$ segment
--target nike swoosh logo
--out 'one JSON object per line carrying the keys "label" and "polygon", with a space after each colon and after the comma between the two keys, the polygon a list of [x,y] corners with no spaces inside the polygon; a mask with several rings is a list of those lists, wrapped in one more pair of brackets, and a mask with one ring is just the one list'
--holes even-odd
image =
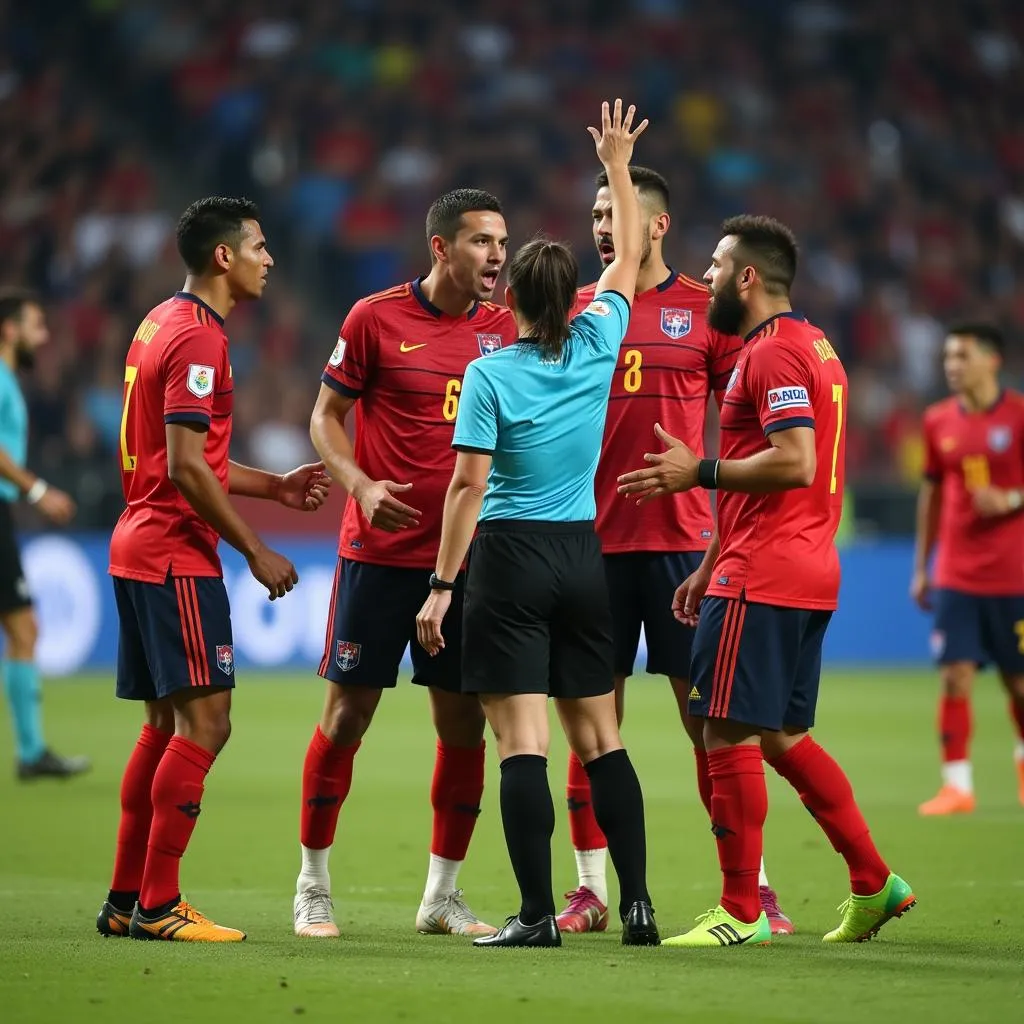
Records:
{"label": "nike swoosh logo", "polygon": [[400,352],[405,353],[411,352],[421,348],[426,347],[427,342],[414,345],[410,345],[404,341],[400,344]]}

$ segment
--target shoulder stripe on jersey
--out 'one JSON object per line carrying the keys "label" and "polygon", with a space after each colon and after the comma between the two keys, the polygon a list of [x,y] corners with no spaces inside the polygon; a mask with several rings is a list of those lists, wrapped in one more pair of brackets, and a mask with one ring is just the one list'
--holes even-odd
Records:
{"label": "shoulder stripe on jersey", "polygon": [[370,295],[363,300],[366,304],[374,304],[386,300],[403,298],[409,294],[410,290],[410,285],[407,283]]}
{"label": "shoulder stripe on jersey", "polygon": [[700,282],[680,272],[677,276],[677,280],[681,282],[702,290],[707,291],[707,286],[702,282]]}
{"label": "shoulder stripe on jersey", "polygon": [[192,410],[193,411],[167,412],[164,416],[164,420],[165,424],[182,424],[187,423],[203,425],[209,427],[211,420],[210,416],[204,413]]}
{"label": "shoulder stripe on jersey", "polygon": [[799,427],[808,427],[813,429],[815,426],[815,421],[813,417],[792,417],[769,424],[764,429],[765,437],[777,431]]}
{"label": "shoulder stripe on jersey", "polygon": [[321,377],[321,382],[344,397],[355,398],[359,398],[362,392],[358,389],[346,385],[324,372]]}
{"label": "shoulder stripe on jersey", "polygon": [[742,350],[742,345],[739,345],[734,348],[730,349],[723,353],[719,353],[713,357],[712,362],[716,362],[735,355]]}

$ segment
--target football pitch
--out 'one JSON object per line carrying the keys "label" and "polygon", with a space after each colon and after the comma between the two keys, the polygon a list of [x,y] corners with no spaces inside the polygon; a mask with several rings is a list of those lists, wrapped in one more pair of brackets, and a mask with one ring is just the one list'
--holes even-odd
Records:
{"label": "football pitch", "polygon": [[[769,875],[798,931],[763,948],[696,951],[622,948],[616,926],[603,934],[568,936],[561,951],[475,950],[462,938],[417,936],[412,926],[426,871],[434,742],[425,693],[405,684],[387,697],[356,761],[354,786],[343,813],[331,865],[340,941],[297,940],[291,933],[291,904],[296,873],[299,776],[305,748],[321,706],[322,684],[308,675],[243,673],[235,698],[233,737],[209,778],[200,821],[181,873],[185,895],[214,920],[248,930],[245,944],[211,946],[101,939],[92,922],[108,887],[122,768],[137,733],[138,709],[113,699],[110,679],[89,677],[46,684],[48,737],[59,751],[93,755],[94,772],[70,783],[14,784],[8,724],[0,736],[0,1016],[5,1022],[180,1021],[184,1020],[531,1021],[668,1020],[834,1022],[881,1020],[944,1022],[1024,1020],[1024,809],[1017,804],[1011,733],[1002,694],[991,675],[981,678],[976,703],[974,760],[979,809],[971,818],[921,820],[915,806],[937,788],[934,681],[928,672],[826,672],[816,735],[846,766],[884,856],[914,887],[920,905],[869,944],[823,947],[820,936],[840,920],[836,908],[848,891],[844,867],[790,789],[768,772],[771,798],[765,849]],[[720,894],[714,843],[695,790],[693,764],[665,682],[639,676],[630,682],[625,736],[646,796],[651,889],[663,937],[686,929]],[[483,813],[460,881],[479,916],[498,925],[518,904],[498,818],[498,765],[491,743]],[[563,811],[559,811],[554,850],[556,890],[574,888],[576,875]],[[557,735],[549,770],[558,809],[563,803],[565,744]]]}

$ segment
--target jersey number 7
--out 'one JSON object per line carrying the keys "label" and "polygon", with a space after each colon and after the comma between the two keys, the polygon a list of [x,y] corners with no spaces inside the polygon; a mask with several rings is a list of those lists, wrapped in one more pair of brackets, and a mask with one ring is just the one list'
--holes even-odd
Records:
{"label": "jersey number 7", "polygon": [[129,454],[127,444],[127,432],[129,405],[138,372],[138,367],[127,365],[125,369],[125,374],[124,378],[125,388],[123,403],[123,409],[120,428],[120,442],[122,462],[122,467],[125,472],[133,472],[136,468],[137,456]]}
{"label": "jersey number 7", "polygon": [[832,400],[837,409],[837,419],[833,450],[830,483],[830,494],[836,494],[838,486],[837,473],[841,434],[843,426],[843,398],[844,388],[842,384],[832,383]]}

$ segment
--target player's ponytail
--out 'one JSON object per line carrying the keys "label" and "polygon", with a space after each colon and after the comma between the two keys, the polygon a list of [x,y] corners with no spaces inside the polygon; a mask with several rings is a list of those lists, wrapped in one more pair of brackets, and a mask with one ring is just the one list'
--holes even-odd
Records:
{"label": "player's ponytail", "polygon": [[529,336],[540,348],[546,357],[559,359],[569,334],[569,315],[575,301],[578,282],[578,264],[570,248],[565,244],[538,237],[523,245],[514,255],[509,266],[509,287],[513,294],[518,317],[528,325]]}

